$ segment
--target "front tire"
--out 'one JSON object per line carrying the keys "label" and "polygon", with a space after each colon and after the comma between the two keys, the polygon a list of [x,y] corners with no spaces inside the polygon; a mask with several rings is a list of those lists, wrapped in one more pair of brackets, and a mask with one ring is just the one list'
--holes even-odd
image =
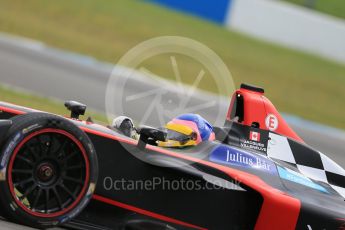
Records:
{"label": "front tire", "polygon": [[73,218],[83,210],[93,195],[97,179],[98,169],[96,153],[92,144],[87,135],[70,121],[59,116],[42,113],[30,113],[12,118],[13,124],[8,132],[5,144],[1,147],[0,164],[0,205],[4,212],[6,217],[18,223],[38,228],[47,228],[62,224]]}

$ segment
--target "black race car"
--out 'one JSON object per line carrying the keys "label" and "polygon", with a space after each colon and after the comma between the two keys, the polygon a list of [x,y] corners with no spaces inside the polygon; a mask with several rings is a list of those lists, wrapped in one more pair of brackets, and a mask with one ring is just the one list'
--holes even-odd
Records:
{"label": "black race car", "polygon": [[216,140],[203,142],[197,146],[188,148],[163,148],[154,145],[158,141],[162,141],[167,137],[165,132],[156,128],[142,127],[139,132],[141,137],[138,141],[127,137],[109,128],[87,121],[80,120],[78,116],[84,114],[86,106],[75,102],[65,103],[72,115],[67,118],[3,102],[0,103],[0,213],[8,219],[22,224],[40,228],[45,228],[61,225],[68,228],[87,229],[267,229],[345,229],[345,171],[325,155],[310,147],[290,128],[271,103],[264,95],[264,89],[244,84],[234,93],[224,127],[214,127]]}

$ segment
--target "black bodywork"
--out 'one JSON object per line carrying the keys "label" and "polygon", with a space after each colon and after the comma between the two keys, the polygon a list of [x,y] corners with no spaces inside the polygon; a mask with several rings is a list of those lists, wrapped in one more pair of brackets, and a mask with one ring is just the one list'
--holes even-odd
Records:
{"label": "black bodywork", "polygon": [[[272,189],[273,194],[277,190],[282,191],[300,202],[300,208],[296,222],[279,229],[340,229],[344,227],[345,209],[345,203],[344,198],[334,191],[329,184],[315,181],[312,182],[323,187],[327,192],[322,192],[295,182],[280,179],[276,170],[278,166],[294,170],[294,166],[280,159],[267,159],[267,146],[270,139],[270,132],[251,127],[229,122],[224,127],[215,129],[218,141],[205,143],[193,148],[172,150],[173,154],[164,154],[165,148],[161,151],[156,147],[139,148],[135,141],[105,127],[74,119],[72,121],[84,131],[90,138],[97,152],[99,168],[98,181],[94,197],[86,209],[74,220],[69,223],[64,227],[84,229],[255,229],[261,229],[258,220],[263,209],[263,204],[266,198],[261,192],[223,171],[222,167],[227,167],[259,178]],[[253,167],[244,167],[240,164],[229,165],[216,162],[221,168],[211,166],[216,163],[210,158],[216,147],[225,145],[230,146],[265,160],[276,167],[271,174]],[[125,183],[140,181],[153,181],[156,180],[165,181],[166,185],[182,180],[194,185],[199,184],[198,188],[189,189],[183,188],[166,188],[162,182],[148,188],[115,188],[114,182],[125,181]],[[305,165],[319,164],[318,152],[308,146],[288,138],[289,145],[302,160],[306,159]],[[8,119],[21,113],[31,112],[33,110],[4,103],[0,103],[0,119]],[[261,148],[254,150],[244,144],[248,139],[249,132],[253,130],[261,134]],[[336,185],[345,187],[345,178],[338,175],[330,175]],[[286,215],[283,213],[272,213],[272,217]],[[278,226],[273,224],[272,229]],[[6,127],[6,122],[1,125]],[[207,164],[202,162],[211,162]]]}

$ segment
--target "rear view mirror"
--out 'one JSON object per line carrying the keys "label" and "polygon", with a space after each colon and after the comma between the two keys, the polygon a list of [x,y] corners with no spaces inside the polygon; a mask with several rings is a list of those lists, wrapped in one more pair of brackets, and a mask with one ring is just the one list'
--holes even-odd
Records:
{"label": "rear view mirror", "polygon": [[165,131],[154,128],[153,127],[143,126],[144,127],[140,127],[139,131],[140,137],[138,144],[138,146],[140,149],[144,149],[146,145],[146,144],[150,144],[155,145],[156,143],[156,141],[165,141],[166,139],[167,134]]}
{"label": "rear view mirror", "polygon": [[71,118],[74,119],[79,119],[80,114],[81,115],[84,115],[86,110],[86,105],[83,104],[79,102],[75,101],[66,101],[64,105],[70,112],[71,110]]}

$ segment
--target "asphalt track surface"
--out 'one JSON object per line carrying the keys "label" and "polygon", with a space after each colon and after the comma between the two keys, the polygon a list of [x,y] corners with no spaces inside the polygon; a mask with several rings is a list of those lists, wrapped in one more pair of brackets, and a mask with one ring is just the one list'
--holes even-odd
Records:
{"label": "asphalt track surface", "polygon": [[0,220],[0,229],[3,230],[30,230],[33,228],[24,227],[24,226],[11,223],[4,221],[1,219]]}
{"label": "asphalt track surface", "polygon": [[[69,53],[65,53],[45,46],[44,44],[22,40],[8,38],[0,36],[0,83],[10,86],[31,91],[43,96],[64,100],[68,100],[72,99],[86,103],[91,108],[101,111],[105,111],[105,96],[106,86],[112,71],[112,66],[108,64],[98,62],[90,58]],[[321,126],[314,125],[311,123],[289,119],[291,125],[300,136],[309,144],[327,155],[343,167],[345,167],[345,137],[344,132]],[[127,94],[151,90],[152,86],[148,82],[134,79],[130,83]],[[144,98],[131,108],[128,109],[130,116],[139,121],[143,110],[148,108]],[[0,221],[0,229],[26,229],[21,226],[14,225]],[[190,103],[195,104],[200,103],[200,99],[193,98]],[[157,118],[150,116],[147,121],[152,124]],[[175,92],[168,97],[177,97]]]}

